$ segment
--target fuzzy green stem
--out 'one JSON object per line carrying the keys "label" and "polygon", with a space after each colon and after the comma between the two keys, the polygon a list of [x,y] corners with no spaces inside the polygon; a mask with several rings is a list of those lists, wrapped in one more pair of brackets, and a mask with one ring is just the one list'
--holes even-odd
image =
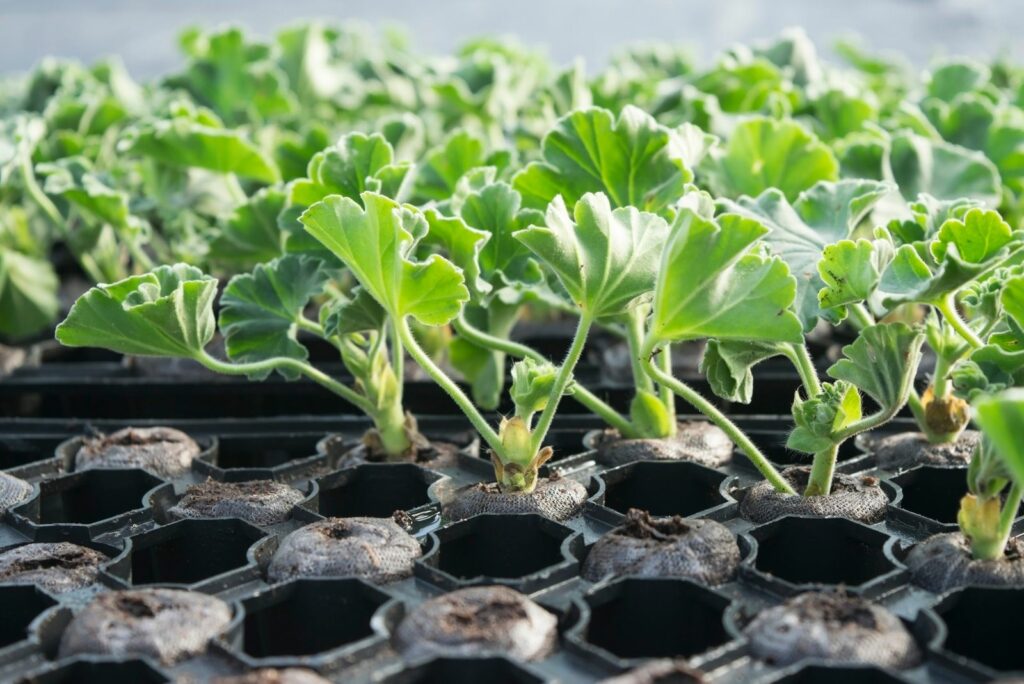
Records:
{"label": "fuzzy green stem", "polygon": [[[659,383],[658,389],[660,399],[670,419],[670,424],[672,432],[671,436],[676,434],[677,429],[676,416],[675,397],[671,388]],[[658,363],[660,368],[665,375],[673,376],[671,353],[671,345],[666,343],[661,353],[658,358]]]}
{"label": "fuzzy green stem", "polygon": [[372,415],[376,410],[366,398],[360,395],[353,390],[306,363],[293,358],[283,357],[275,357],[261,361],[245,363],[232,363],[220,361],[203,350],[193,358],[207,368],[216,372],[228,375],[247,375],[282,369],[291,369],[310,379],[346,400],[368,415]]}
{"label": "fuzzy green stem", "polygon": [[956,308],[954,295],[951,293],[945,296],[935,305],[944,318],[969,345],[975,349],[982,347],[984,343],[961,317]]}
{"label": "fuzzy green stem", "polygon": [[804,496],[826,496],[830,494],[834,475],[838,452],[839,444],[835,443],[828,448],[814,455],[811,471]]}
{"label": "fuzzy green stem", "polygon": [[1002,542],[1000,546],[1000,553],[1001,555],[1011,535],[1013,524],[1017,517],[1017,513],[1024,495],[1024,488],[1014,482],[1009,492],[1003,505],[1000,516],[998,532]]}
{"label": "fuzzy green stem", "polygon": [[295,323],[298,329],[308,332],[316,336],[326,340],[327,338],[326,334],[323,328],[320,324],[310,320],[301,315],[296,318]]}
{"label": "fuzzy green stem", "polygon": [[919,394],[915,389],[911,389],[908,395],[908,406],[916,422],[921,430],[927,435],[929,429],[927,424],[927,420],[923,404]]}
{"label": "fuzzy green stem", "polygon": [[774,488],[781,493],[796,494],[796,492],[751,440],[723,413],[701,395],[681,381],[661,370],[652,360],[656,345],[653,338],[649,338],[643,349],[642,358],[645,370],[657,382],[669,388],[726,433],[729,437]]}
{"label": "fuzzy green stem", "polygon": [[403,345],[400,339],[396,321],[392,321],[390,328],[390,334],[389,347],[391,354],[391,361],[392,369],[396,377],[400,393],[404,383],[404,376],[405,354]]}
{"label": "fuzzy green stem", "polygon": [[801,343],[785,345],[785,354],[793,364],[798,373],[809,398],[817,396],[822,392],[816,369],[805,344]]}
{"label": "fuzzy green stem", "polygon": [[573,372],[582,354],[593,319],[591,314],[584,311],[579,318],[577,326],[572,343],[560,367],[550,392],[548,400],[535,427],[532,431],[532,444],[535,451],[539,451],[542,446],[561,400],[572,379]]}
{"label": "fuzzy green stem", "polygon": [[627,343],[632,373],[637,390],[645,390],[654,394],[654,384],[652,380],[644,371],[640,358],[645,316],[642,307],[637,306],[629,312],[626,327]]}
{"label": "fuzzy green stem", "polygon": [[[473,326],[462,314],[452,322],[457,333],[478,346],[502,352],[518,359],[529,358],[542,364],[548,360],[540,353],[525,345],[506,339],[491,335]],[[573,398],[603,420],[608,425],[618,430],[623,437],[635,438],[640,436],[633,425],[622,415],[592,392],[578,383],[573,383]]]}
{"label": "fuzzy green stem", "polygon": [[863,303],[856,303],[848,307],[851,321],[858,330],[874,325],[876,321],[874,317]]}
{"label": "fuzzy green stem", "polygon": [[943,355],[937,354],[936,359],[932,384],[932,391],[935,399],[944,399],[949,395],[951,388],[951,382],[949,376],[949,365],[946,359]]}
{"label": "fuzzy green stem", "polygon": [[476,408],[472,401],[450,377],[436,365],[426,352],[420,347],[411,330],[405,318],[395,320],[395,326],[398,336],[411,356],[420,366],[454,401],[491,449],[497,454],[502,454],[504,451],[501,439]]}

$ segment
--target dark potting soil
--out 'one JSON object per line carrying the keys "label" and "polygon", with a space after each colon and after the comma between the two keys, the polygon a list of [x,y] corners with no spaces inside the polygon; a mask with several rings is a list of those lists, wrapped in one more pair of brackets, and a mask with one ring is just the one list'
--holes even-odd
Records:
{"label": "dark potting soil", "polygon": [[50,543],[31,543],[16,547],[0,553],[0,583],[24,583],[36,585],[51,593],[57,594],[82,588],[94,584],[99,573],[100,565],[108,560],[106,556],[90,548],[67,542]]}
{"label": "dark potting soil", "polygon": [[294,507],[305,498],[302,492],[284,483],[266,480],[234,483],[211,480],[189,486],[180,500],[168,510],[168,515],[174,519],[209,517],[237,517],[257,525],[270,525],[287,519]]}
{"label": "dark potting soil", "polygon": [[791,467],[782,471],[782,475],[799,494],[793,495],[779,493],[768,481],[763,481],[750,488],[740,503],[740,512],[743,517],[755,523],[764,523],[786,515],[806,515],[822,517],[843,517],[870,524],[880,521],[884,516],[889,501],[877,478],[871,476],[836,473],[833,481],[831,494],[824,496],[802,496],[810,475],[810,467]]}
{"label": "dark potting soil", "polygon": [[594,544],[582,568],[582,576],[591,581],[627,575],[650,577],[685,577],[710,585],[722,584],[733,577],[740,560],[740,551],[734,536],[725,526],[712,520],[702,519],[687,520],[680,516],[653,518],[646,512],[630,509],[622,525],[607,533]]}
{"label": "dark potting soil", "polygon": [[684,659],[658,659],[618,676],[603,680],[600,684],[702,684],[706,681],[702,673],[689,665]]}
{"label": "dark potting soil", "polygon": [[145,468],[162,477],[169,478],[179,477],[189,471],[193,460],[201,451],[199,445],[185,433],[172,428],[162,427],[150,427],[140,428],[128,427],[108,435],[85,438],[75,456],[75,471],[96,468]]}
{"label": "dark potting soil", "polygon": [[330,684],[330,682],[313,671],[299,668],[278,669],[266,668],[235,676],[217,677],[211,680],[211,684]]}
{"label": "dark potting soil", "polygon": [[943,593],[962,586],[1024,587],[1024,540],[1011,537],[1001,560],[977,560],[972,557],[968,540],[959,532],[935,535],[914,546],[904,560],[912,575],[914,583],[934,593]]}
{"label": "dark potting soil", "polygon": [[921,653],[913,637],[900,619],[885,609],[861,598],[842,594],[809,592],[796,596],[783,603],[760,612],[744,629],[754,655],[775,665],[785,666],[806,658],[815,658],[837,663],[870,664],[903,669],[916,665],[921,659]]}
{"label": "dark potting soil", "polygon": [[164,664],[172,664],[205,651],[210,640],[219,635],[231,622],[232,610],[223,600],[203,594],[171,589],[121,590],[100,594],[75,616],[65,630],[60,641],[59,654],[62,658],[82,654],[151,657]]}
{"label": "dark potting soil", "polygon": [[291,533],[282,541],[268,568],[268,578],[274,583],[297,577],[331,577],[354,576],[377,583],[388,583],[412,576],[414,561],[422,555],[421,545],[395,519],[357,517],[353,518],[331,518],[310,524]]}
{"label": "dark potting soil", "polygon": [[444,508],[444,514],[452,521],[462,520],[483,513],[517,514],[522,513],[538,513],[554,520],[565,520],[581,512],[588,495],[586,487],[571,478],[539,478],[533,493],[502,492],[496,483],[477,483],[457,492],[454,497]]}
{"label": "dark potting soil", "polygon": [[703,420],[679,421],[677,435],[662,439],[623,439],[617,430],[608,428],[597,433],[593,446],[597,449],[600,462],[613,466],[641,460],[682,460],[691,461],[710,467],[720,467],[732,460],[734,445],[724,431],[709,422]]}
{"label": "dark potting soil", "polygon": [[394,635],[394,645],[408,660],[434,654],[473,656],[486,652],[500,652],[515,660],[531,661],[543,658],[553,650],[557,640],[557,618],[520,593],[504,586],[483,586],[462,589],[430,599],[416,607],[399,625]]}
{"label": "dark potting soil", "polygon": [[0,472],[0,515],[2,515],[10,508],[24,501],[31,495],[33,488],[30,484],[20,479],[2,472]]}
{"label": "dark potting soil", "polygon": [[956,441],[945,444],[931,444],[921,432],[907,432],[883,436],[863,435],[858,440],[858,446],[875,454],[877,466],[886,470],[897,471],[920,465],[965,466],[969,464],[972,455],[980,440],[980,432],[973,430],[965,430]]}

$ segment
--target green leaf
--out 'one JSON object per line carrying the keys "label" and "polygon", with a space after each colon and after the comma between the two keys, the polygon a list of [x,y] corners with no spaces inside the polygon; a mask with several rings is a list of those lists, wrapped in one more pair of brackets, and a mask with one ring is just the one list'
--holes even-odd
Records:
{"label": "green leaf", "polygon": [[796,283],[785,263],[779,258],[765,258],[756,247],[767,230],[760,222],[734,214],[725,214],[714,220],[703,218],[689,210],[682,210],[678,215],[661,264],[654,296],[654,310],[649,334],[662,342],[709,338],[761,341],[800,342],[802,338],[800,322],[790,310],[796,291]]}
{"label": "green leaf", "polygon": [[56,328],[56,339],[65,345],[75,347],[98,347],[129,355],[180,357],[191,358],[199,355],[215,333],[213,302],[217,289],[217,280],[186,264],[177,264],[173,266],[161,266],[148,273],[93,287],[76,301],[67,318]]}
{"label": "green leaf", "polygon": [[893,136],[888,146],[883,166],[887,178],[897,184],[903,197],[910,200],[924,193],[939,199],[952,199],[965,197],[980,200],[993,207],[999,203],[1001,188],[999,174],[993,163],[981,153],[944,142],[932,140],[906,131]]}
{"label": "green leaf", "polygon": [[223,220],[219,228],[219,232],[210,242],[208,258],[214,262],[229,264],[237,271],[277,258],[283,254],[283,236],[278,224],[278,217],[285,204],[285,193],[277,188],[264,188],[248,198],[246,202],[235,208],[230,216]]}
{"label": "green leaf", "polygon": [[1024,428],[1024,389],[1011,389],[997,395],[978,399],[974,404],[975,418],[985,435],[995,446],[998,453],[1011,473],[1015,483],[1024,484],[1024,443],[1020,438]]}
{"label": "green leaf", "polygon": [[823,309],[836,309],[839,320],[846,317],[846,305],[866,301],[877,287],[881,276],[881,270],[887,265],[879,262],[883,257],[880,249],[876,249],[876,245],[868,240],[860,239],[855,242],[851,240],[843,240],[825,247],[818,268],[819,274],[826,286],[818,294],[819,305]]}
{"label": "green leaf", "polygon": [[827,370],[830,377],[848,382],[870,396],[885,410],[896,409],[906,401],[909,384],[901,380],[912,377],[920,361],[921,347],[925,338],[924,332],[902,323],[887,323],[873,325],[862,329],[854,343],[843,348],[844,357]]}
{"label": "green leaf", "polygon": [[820,181],[833,181],[838,179],[839,165],[830,149],[795,121],[759,117],[743,121],[736,126],[724,147],[714,150],[701,166],[706,182],[715,194],[734,198],[744,195],[755,196],[770,188],[776,188],[791,200]]}
{"label": "green leaf", "polygon": [[527,421],[535,413],[541,411],[546,407],[558,373],[558,368],[550,363],[540,363],[532,359],[528,358],[514,363],[511,372],[512,383],[510,389],[510,395],[516,410],[516,415]]}
{"label": "green leaf", "polygon": [[648,114],[633,106],[625,106],[616,120],[610,111],[598,107],[573,112],[562,118],[544,138],[542,145],[543,161],[531,163],[514,177],[513,186],[520,192],[527,207],[543,210],[556,196],[561,196],[567,205],[573,205],[589,192],[605,193],[614,208],[632,206],[645,211],[662,212],[683,194],[683,186],[694,178],[683,156],[685,149],[677,133],[660,125]]}
{"label": "green leaf", "polygon": [[648,293],[653,289],[669,229],[665,221],[656,215],[629,207],[612,210],[607,195],[587,193],[575,204],[573,218],[569,215],[560,195],[549,205],[544,226],[534,226],[516,232],[512,235],[534,253],[538,260],[550,267],[564,287],[575,306],[595,317],[621,315],[637,297]]}
{"label": "green leaf", "polygon": [[764,240],[772,250],[788,264],[790,271],[797,279],[797,292],[795,309],[806,331],[812,329],[823,312],[817,295],[826,286],[819,273],[818,266],[828,245],[848,238],[874,207],[891,189],[890,185],[868,180],[844,180],[836,183],[821,182],[800,195],[791,205],[778,189],[769,189],[756,198],[744,197],[735,202],[725,200],[720,203],[725,210],[755,219],[767,226],[769,231]]}
{"label": "green leaf", "polygon": [[377,301],[365,290],[360,287],[355,287],[350,298],[336,296],[329,305],[321,307],[320,311],[321,323],[327,336],[343,335],[381,330],[385,324],[387,318],[386,313]]}
{"label": "green leaf", "polygon": [[440,146],[430,151],[423,164],[417,169],[414,190],[414,196],[417,201],[445,200],[451,197],[460,178],[473,169],[487,165],[487,157],[484,142],[467,131],[461,131],[452,135]]}
{"label": "green leaf", "polygon": [[43,190],[49,194],[62,196],[80,209],[88,216],[101,222],[109,224],[121,231],[131,228],[131,218],[128,194],[110,187],[101,177],[94,172],[90,161],[82,157],[68,157],[53,163],[39,165],[36,170],[47,177]]}
{"label": "green leaf", "polygon": [[35,257],[0,246],[0,334],[16,339],[32,335],[48,327],[56,318],[59,310],[58,293],[58,277],[48,259]]}
{"label": "green leaf", "polygon": [[160,119],[139,125],[120,145],[123,149],[180,168],[196,167],[224,174],[233,174],[271,184],[280,181],[280,174],[273,160],[237,130],[226,129],[215,125],[215,121],[186,112],[180,112],[171,119]]}
{"label": "green leaf", "polygon": [[479,255],[491,236],[486,232],[469,227],[463,219],[458,217],[445,217],[432,208],[423,213],[430,228],[419,244],[440,248],[451,261],[462,270],[473,298],[487,297],[493,287],[481,274]]}
{"label": "green leaf", "polygon": [[749,405],[752,398],[753,388],[753,367],[766,359],[783,354],[782,344],[739,340],[724,340],[710,339],[707,343],[698,369],[707,379],[714,393],[724,399]]}
{"label": "green leaf", "polygon": [[978,89],[989,80],[990,72],[987,66],[973,60],[960,58],[941,65],[932,71],[927,80],[927,92],[929,96],[945,101],[950,101],[960,94]]}
{"label": "green leaf", "polygon": [[853,424],[862,417],[861,397],[854,385],[843,381],[833,383],[823,383],[820,394],[805,400],[796,395],[792,407],[792,414],[796,426],[787,439],[787,448],[805,453],[814,454],[827,450],[838,442],[841,431]]}
{"label": "green leaf", "polygon": [[[231,360],[245,363],[261,361],[276,357],[287,357],[305,361],[309,352],[296,339],[297,330],[296,323],[312,297],[322,291],[329,276],[320,260],[307,256],[287,255],[265,264],[257,265],[251,273],[236,275],[230,280],[221,297],[220,328],[224,335],[227,355]],[[294,371],[279,370],[287,379],[295,380],[300,375]],[[271,373],[267,370],[250,376],[254,379],[263,379]]]}
{"label": "green leaf", "polygon": [[454,264],[436,254],[423,261],[416,261],[412,255],[416,243],[426,232],[427,224],[422,214],[412,206],[400,206],[397,202],[372,192],[364,192],[361,197],[366,209],[347,197],[330,196],[309,208],[300,218],[307,231],[340,259],[350,269],[361,285],[394,319],[410,315],[425,325],[443,325],[455,317],[469,297],[462,273]]}
{"label": "green leaf", "polygon": [[959,257],[966,262],[974,264],[984,263],[1002,252],[1004,247],[1013,241],[1011,228],[996,211],[973,209],[967,212],[962,219],[948,219],[941,226],[936,240],[931,247],[934,257],[940,261],[945,258],[951,246],[955,246]]}

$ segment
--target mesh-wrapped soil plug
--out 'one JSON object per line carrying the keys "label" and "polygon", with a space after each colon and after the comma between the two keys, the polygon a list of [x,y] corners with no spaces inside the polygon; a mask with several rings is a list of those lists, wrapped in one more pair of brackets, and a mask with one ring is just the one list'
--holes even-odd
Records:
{"label": "mesh-wrapped soil plug", "polygon": [[914,546],[904,561],[911,573],[915,584],[935,593],[943,593],[958,587],[967,586],[1024,587],[1024,541],[1018,538],[1009,539],[1003,558],[996,560],[976,560],[971,555],[969,542],[960,532],[935,535]]}
{"label": "mesh-wrapped soil plug", "polygon": [[310,670],[298,668],[277,669],[265,668],[243,674],[231,676],[217,677],[211,680],[211,684],[330,684],[330,681]]}
{"label": "mesh-wrapped soil plug", "polygon": [[[768,522],[786,515],[802,515],[822,517],[843,517],[871,524],[880,521],[884,516],[889,500],[876,478],[870,476],[836,473],[833,481],[831,495],[810,497],[780,493],[767,481],[760,482],[747,492],[740,504],[740,512],[743,517],[755,523]],[[810,467],[789,467],[781,474],[799,494],[806,488],[810,472]]]}
{"label": "mesh-wrapped soil plug", "polygon": [[879,468],[895,471],[907,469],[918,465],[967,466],[975,449],[980,441],[980,432],[973,430],[965,430],[955,442],[944,444],[931,444],[921,432],[906,432],[893,435],[877,436],[866,434],[858,436],[857,445],[874,454]]}
{"label": "mesh-wrapped soil plug", "polygon": [[702,673],[689,665],[684,659],[658,659],[617,676],[603,680],[600,684],[702,684],[706,681]]}
{"label": "mesh-wrapped soil plug", "polygon": [[189,471],[193,460],[201,451],[197,443],[185,433],[175,429],[163,427],[137,428],[127,427],[112,434],[84,439],[75,456],[75,470],[97,468],[144,468],[161,477],[173,478],[181,476]]}
{"label": "mesh-wrapped soil plug", "polygon": [[59,652],[61,658],[82,654],[125,656],[147,656],[169,665],[204,652],[209,642],[220,634],[230,623],[232,615],[229,605],[217,598],[204,594],[179,590],[158,588],[151,589],[116,591],[99,595],[75,616],[62,635]]}
{"label": "mesh-wrapped soil plug", "polygon": [[457,492],[454,499],[444,507],[444,514],[453,522],[484,513],[513,514],[536,513],[554,520],[565,520],[581,512],[588,495],[586,489],[580,482],[567,478],[538,479],[535,490],[529,493],[515,492],[501,492],[496,483],[478,483]]}
{"label": "mesh-wrapped soil plug", "polygon": [[32,485],[20,479],[2,472],[0,472],[0,516],[9,509],[29,498],[33,490]]}
{"label": "mesh-wrapped soil plug", "polygon": [[202,483],[189,486],[178,503],[168,510],[169,516],[175,519],[210,517],[237,517],[257,525],[267,525],[281,522],[287,519],[295,505],[304,500],[304,494],[291,486],[279,482],[264,480],[236,483],[208,480]]}
{"label": "mesh-wrapped soil plug", "polygon": [[399,625],[394,636],[395,647],[407,658],[412,659],[434,654],[457,656],[475,656],[485,652],[501,652],[516,660],[532,661],[546,657],[553,649],[557,640],[556,617],[517,591],[501,586],[485,586],[462,589],[430,599],[416,607]]}
{"label": "mesh-wrapped soil plug", "polygon": [[677,435],[662,439],[622,439],[617,430],[607,429],[600,432],[594,444],[600,461],[610,466],[615,466],[642,460],[678,460],[691,461],[710,467],[719,467],[731,461],[734,445],[724,431],[708,421],[679,421]]}
{"label": "mesh-wrapped soil plug", "polygon": [[[436,441],[438,442],[427,442],[416,449],[417,450],[403,461],[434,469],[451,468],[456,466],[459,447],[452,443]],[[336,465],[337,468],[351,467],[367,463],[393,462],[395,460],[385,458],[381,452],[375,450],[365,442],[343,451]],[[332,445],[326,440],[323,444],[329,455],[333,455],[337,450],[332,451]]]}
{"label": "mesh-wrapped soil plug", "polygon": [[623,524],[602,537],[594,544],[583,566],[582,573],[587,580],[596,581],[610,576],[617,577],[627,575],[650,577],[686,577],[708,585],[718,585],[730,580],[734,575],[740,559],[740,552],[735,537],[725,526],[715,521],[703,519],[688,520],[679,516],[654,518],[644,511],[630,509]]}
{"label": "mesh-wrapped soil plug", "polygon": [[310,524],[291,533],[282,542],[269,565],[268,578],[276,583],[295,577],[331,577],[354,576],[378,583],[394,582],[412,575],[414,561],[423,554],[418,541],[393,519],[356,517],[352,518],[332,518]]}
{"label": "mesh-wrapped soil plug", "polygon": [[108,560],[106,556],[90,548],[67,542],[51,543],[30,543],[0,553],[0,583],[27,583],[34,584],[49,592],[57,594],[82,588],[95,583],[101,564]]}
{"label": "mesh-wrapped soil plug", "polygon": [[888,611],[861,598],[837,593],[822,593],[810,592],[792,598],[780,605],[761,611],[744,629],[754,655],[775,665],[786,666],[806,658],[821,659],[836,663],[870,664],[901,669],[915,666],[921,660],[921,653],[913,637],[898,617]]}

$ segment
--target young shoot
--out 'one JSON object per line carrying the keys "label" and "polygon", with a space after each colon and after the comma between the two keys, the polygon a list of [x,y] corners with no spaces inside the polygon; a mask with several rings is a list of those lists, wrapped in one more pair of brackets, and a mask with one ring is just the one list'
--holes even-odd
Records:
{"label": "young shoot", "polygon": [[[503,419],[496,430],[458,384],[425,353],[410,326],[411,319],[426,325],[442,326],[457,318],[470,298],[465,272],[436,252],[421,260],[416,249],[440,238],[428,236],[433,225],[421,211],[370,191],[362,194],[365,210],[349,198],[332,196],[314,205],[300,217],[308,232],[338,257],[347,266],[363,288],[383,308],[405,349],[432,379],[449,394],[490,448],[498,485],[505,492],[530,492],[536,487],[539,467],[551,456],[544,444],[562,396],[572,390],[572,372],[581,356],[588,333],[597,320],[623,315],[636,298],[652,289],[658,263],[669,226],[660,217],[629,208],[613,210],[604,194],[584,194],[570,213],[559,196],[548,206],[543,225],[533,225],[511,234],[553,272],[580,312],[577,328],[563,362],[557,367],[531,358],[517,365],[511,390],[516,410],[514,417]],[[476,242],[485,243],[492,236],[474,230]]]}

